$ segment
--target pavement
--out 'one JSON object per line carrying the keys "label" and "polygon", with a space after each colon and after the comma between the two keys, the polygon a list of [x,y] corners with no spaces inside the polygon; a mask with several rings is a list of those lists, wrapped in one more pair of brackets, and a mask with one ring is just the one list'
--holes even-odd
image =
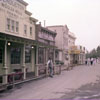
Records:
{"label": "pavement", "polygon": [[68,71],[64,71],[59,75],[54,75],[54,77],[53,78],[49,77],[44,78],[39,80],[32,81],[19,85],[13,89],[5,92],[4,93],[0,93],[0,100],[7,99],[62,99],[71,99],[75,100],[84,99],[97,99],[99,98],[100,100],[100,64],[95,64],[97,65],[89,66],[83,65],[74,67],[72,70]]}

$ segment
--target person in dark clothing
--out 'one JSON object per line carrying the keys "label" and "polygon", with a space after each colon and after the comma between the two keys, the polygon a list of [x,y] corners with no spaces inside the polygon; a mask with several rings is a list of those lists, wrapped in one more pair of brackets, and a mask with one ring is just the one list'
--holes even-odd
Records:
{"label": "person in dark clothing", "polygon": [[85,61],[85,65],[87,65],[87,58]]}

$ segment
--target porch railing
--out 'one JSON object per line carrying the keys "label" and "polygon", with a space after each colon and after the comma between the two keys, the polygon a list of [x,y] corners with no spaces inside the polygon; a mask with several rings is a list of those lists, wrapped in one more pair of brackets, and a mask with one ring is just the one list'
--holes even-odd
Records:
{"label": "porch railing", "polygon": [[[0,91],[6,89],[8,85],[9,87],[11,84],[14,88],[14,84],[23,80],[23,73],[21,72],[17,72],[19,73],[12,72],[14,73],[0,75]],[[6,83],[4,82],[7,81]]]}
{"label": "porch railing", "polygon": [[[13,86],[13,88],[15,84],[20,83],[24,81],[25,81],[24,78],[24,73],[22,72],[13,72],[9,74],[6,74],[0,75],[0,91],[7,88],[9,86]],[[61,65],[54,65],[54,74],[60,74],[61,72]],[[44,74],[46,75],[49,73],[47,72],[48,70],[46,66],[47,65],[45,65],[41,67],[40,65],[36,65],[39,67],[39,70],[37,71],[44,70]],[[8,83],[5,83],[5,79],[7,82]],[[33,72],[32,75],[33,77]],[[35,77],[35,76],[34,75],[34,77]],[[26,78],[26,80],[27,80],[27,79]]]}

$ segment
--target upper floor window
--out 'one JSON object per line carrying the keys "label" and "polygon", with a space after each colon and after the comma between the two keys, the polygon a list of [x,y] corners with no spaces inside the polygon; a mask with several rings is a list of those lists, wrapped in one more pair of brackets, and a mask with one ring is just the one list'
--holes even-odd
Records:
{"label": "upper floor window", "polygon": [[8,18],[7,19],[7,30],[11,32],[15,32],[18,33],[19,31],[19,22],[14,20],[12,20]]}
{"label": "upper floor window", "polygon": [[32,27],[30,27],[30,35],[32,35]]}
{"label": "upper floor window", "polygon": [[11,20],[11,31],[14,32],[15,28],[15,24],[14,20]]}
{"label": "upper floor window", "polygon": [[27,32],[27,25],[24,25],[24,33],[26,36]]}
{"label": "upper floor window", "polygon": [[16,22],[16,32],[19,32],[19,22]]}
{"label": "upper floor window", "polygon": [[10,30],[10,20],[11,19],[7,18],[7,30]]}

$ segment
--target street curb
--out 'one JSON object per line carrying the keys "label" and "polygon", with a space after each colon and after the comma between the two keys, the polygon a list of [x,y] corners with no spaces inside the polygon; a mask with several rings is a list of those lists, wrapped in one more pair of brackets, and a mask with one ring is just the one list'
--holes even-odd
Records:
{"label": "street curb", "polygon": [[42,76],[31,78],[32,79],[27,79],[22,81],[10,84],[6,85],[8,86],[6,87],[13,86],[25,83],[32,81],[38,80],[46,77],[46,75],[40,75]]}

